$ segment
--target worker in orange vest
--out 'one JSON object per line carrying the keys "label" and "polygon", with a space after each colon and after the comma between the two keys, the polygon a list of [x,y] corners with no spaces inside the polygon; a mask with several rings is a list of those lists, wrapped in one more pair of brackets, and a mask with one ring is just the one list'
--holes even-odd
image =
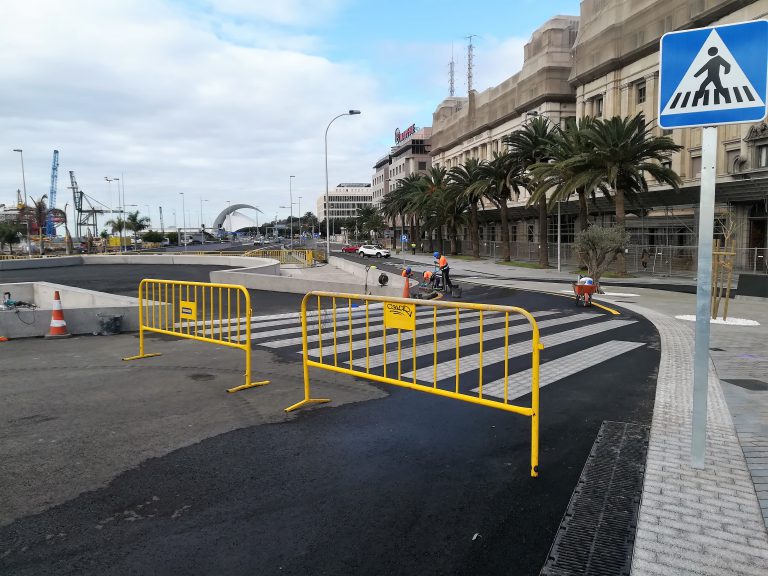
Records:
{"label": "worker in orange vest", "polygon": [[446,292],[450,292],[452,288],[452,284],[450,280],[449,274],[450,270],[447,259],[445,256],[436,251],[434,254],[435,262],[437,266],[441,272],[442,277],[443,291]]}
{"label": "worker in orange vest", "polygon": [[401,276],[409,278],[412,278],[413,274],[412,269],[409,267],[407,267],[402,271]]}

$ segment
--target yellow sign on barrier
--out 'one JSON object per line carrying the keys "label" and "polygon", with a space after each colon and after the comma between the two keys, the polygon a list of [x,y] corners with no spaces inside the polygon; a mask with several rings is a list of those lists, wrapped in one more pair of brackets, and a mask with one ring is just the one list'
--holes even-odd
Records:
{"label": "yellow sign on barrier", "polygon": [[394,302],[384,302],[384,325],[388,328],[407,330],[415,330],[415,325],[416,309],[414,305]]}
{"label": "yellow sign on barrier", "polygon": [[197,313],[196,302],[192,301],[180,301],[180,309],[179,313],[180,319],[185,320],[183,319],[197,321]]}
{"label": "yellow sign on barrier", "polygon": [[[157,353],[144,353],[144,336],[146,331],[200,341],[243,350],[246,354],[245,371],[245,384],[228,390],[230,392],[267,384],[269,380],[251,382],[251,319],[252,312],[249,292],[242,286],[237,285],[148,279],[143,279],[139,286],[139,355],[122,359],[127,361],[161,355]],[[246,322],[240,321],[245,314]]]}
{"label": "yellow sign on barrier", "polygon": [[[304,399],[285,410],[292,411],[308,404],[330,402],[329,398],[312,398],[309,373],[310,367],[344,374],[516,413],[531,418],[531,439],[530,472],[533,477],[538,476],[539,430],[539,359],[542,348],[537,323],[531,313],[521,308],[509,306],[409,299],[326,292],[309,292],[302,301],[301,310],[303,357]],[[514,343],[514,354],[510,354],[509,334],[526,334],[530,333],[531,398],[529,407],[510,402],[510,356],[526,355],[527,343]],[[490,364],[503,360],[503,370],[491,384],[484,381],[484,361]],[[455,372],[438,374],[438,354],[452,356],[451,361],[455,360]],[[488,351],[483,339],[503,339],[503,345]],[[471,333],[462,335],[462,329],[468,329]],[[309,351],[310,339],[315,347]]]}

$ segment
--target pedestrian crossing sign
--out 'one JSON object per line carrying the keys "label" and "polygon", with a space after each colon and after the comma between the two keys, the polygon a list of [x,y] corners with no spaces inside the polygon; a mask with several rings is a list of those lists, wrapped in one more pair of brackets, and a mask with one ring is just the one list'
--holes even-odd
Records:
{"label": "pedestrian crossing sign", "polygon": [[759,20],[743,23],[668,33],[661,38],[660,59],[659,125],[665,129],[758,121],[765,119],[768,96],[768,20]]}

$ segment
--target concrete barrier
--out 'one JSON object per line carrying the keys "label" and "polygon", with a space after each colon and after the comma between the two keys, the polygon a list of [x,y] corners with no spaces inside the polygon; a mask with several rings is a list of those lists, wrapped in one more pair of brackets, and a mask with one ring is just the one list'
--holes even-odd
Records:
{"label": "concrete barrier", "polygon": [[29,259],[7,260],[0,260],[0,270],[13,270],[35,268],[42,268],[66,266],[77,266],[82,264],[81,256],[64,256],[62,257],[38,258]]}
{"label": "concrete barrier", "polygon": [[[376,265],[376,260],[362,260],[363,263],[359,263],[335,256],[329,257],[329,264],[341,270],[364,280],[368,273],[369,282],[373,274],[365,269],[371,265]],[[380,270],[389,277],[389,285],[393,284],[397,286],[397,296],[402,296],[402,287],[403,285],[401,280],[402,276],[388,271]],[[410,280],[410,287],[415,287],[419,282],[414,279]],[[379,275],[375,275],[373,279],[375,283]]]}
{"label": "concrete barrier", "polygon": [[122,330],[128,332],[138,330],[138,300],[135,298],[110,294],[44,282],[28,283],[0,284],[0,293],[10,291],[14,300],[22,300],[39,306],[35,310],[22,308],[0,311],[0,336],[14,338],[42,336],[47,333],[50,325],[54,291],[59,290],[68,331],[72,334],[91,334],[100,331],[100,316],[122,316]]}

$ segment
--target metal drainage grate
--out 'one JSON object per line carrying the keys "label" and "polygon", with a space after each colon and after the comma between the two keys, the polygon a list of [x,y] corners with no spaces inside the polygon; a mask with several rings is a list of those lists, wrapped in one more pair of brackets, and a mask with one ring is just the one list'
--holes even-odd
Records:
{"label": "metal drainage grate", "polygon": [[635,424],[604,421],[597,436],[559,528],[541,575],[548,576],[596,575],[616,576],[630,573],[638,510],[641,498],[649,433],[649,427]]}

